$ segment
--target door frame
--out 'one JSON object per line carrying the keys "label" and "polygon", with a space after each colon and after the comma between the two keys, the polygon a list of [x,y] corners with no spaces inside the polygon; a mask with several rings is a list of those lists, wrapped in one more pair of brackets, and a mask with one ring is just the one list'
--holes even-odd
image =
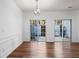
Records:
{"label": "door frame", "polygon": [[[72,19],[55,19],[54,22],[54,32],[55,30],[55,20],[70,20],[70,38],[69,42],[72,42]],[[56,42],[55,39],[55,31],[54,34],[54,42]],[[63,36],[63,31],[62,33],[62,39],[64,39]],[[60,41],[63,42],[63,41],[64,40]],[[63,26],[62,29],[63,30]]]}

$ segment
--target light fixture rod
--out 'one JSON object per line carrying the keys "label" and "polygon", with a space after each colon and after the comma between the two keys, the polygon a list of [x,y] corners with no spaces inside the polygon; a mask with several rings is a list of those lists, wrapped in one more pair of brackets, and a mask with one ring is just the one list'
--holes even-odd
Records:
{"label": "light fixture rod", "polygon": [[36,9],[40,8],[38,6],[38,0],[36,0]]}

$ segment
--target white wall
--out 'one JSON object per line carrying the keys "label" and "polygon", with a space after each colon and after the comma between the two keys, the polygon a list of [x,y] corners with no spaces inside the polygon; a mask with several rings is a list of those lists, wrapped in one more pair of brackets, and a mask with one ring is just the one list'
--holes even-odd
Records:
{"label": "white wall", "polygon": [[17,47],[22,43],[22,12],[16,5],[15,1],[13,0],[0,0],[0,57],[4,57],[8,56],[9,52],[10,53]]}
{"label": "white wall", "polygon": [[[78,41],[79,43],[79,39],[77,37],[77,32],[75,31],[77,31],[76,27],[77,27],[76,23],[77,17],[77,12],[75,11],[52,11],[48,12],[41,12],[40,16],[39,17],[35,17],[33,13],[31,12],[24,12],[24,33],[23,31],[24,35],[24,41],[30,41],[30,19],[37,19],[35,18],[42,19],[46,19],[46,34],[47,42],[53,42],[54,40],[54,20],[57,19],[72,19],[72,42],[77,42]],[[78,17],[78,19],[79,19],[79,18]]]}
{"label": "white wall", "polygon": [[76,11],[76,15],[77,13],[76,18],[78,20],[74,21],[76,22],[75,27],[77,28],[74,29],[76,33],[76,39],[73,40],[73,42],[79,42],[79,11]]}

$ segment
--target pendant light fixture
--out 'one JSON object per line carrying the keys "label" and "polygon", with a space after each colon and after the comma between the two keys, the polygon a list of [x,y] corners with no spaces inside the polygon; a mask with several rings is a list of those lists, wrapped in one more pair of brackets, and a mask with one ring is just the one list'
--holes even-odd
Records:
{"label": "pendant light fixture", "polygon": [[39,4],[38,6],[39,2],[38,4],[39,0],[36,0],[36,7],[34,11],[34,15],[39,15],[40,13]]}

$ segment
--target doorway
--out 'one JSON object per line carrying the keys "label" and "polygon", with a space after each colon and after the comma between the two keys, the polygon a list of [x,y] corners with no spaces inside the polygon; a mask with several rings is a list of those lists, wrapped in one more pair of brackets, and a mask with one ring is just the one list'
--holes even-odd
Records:
{"label": "doorway", "polygon": [[46,39],[46,27],[45,22],[46,24],[45,20],[30,20],[30,31],[31,37],[31,41],[44,41],[45,43]]}
{"label": "doorway", "polygon": [[72,36],[72,20],[70,19],[64,19],[60,20],[56,20],[54,21],[55,25],[54,23],[55,27],[54,28],[54,33],[55,41],[67,41],[71,42]]}

